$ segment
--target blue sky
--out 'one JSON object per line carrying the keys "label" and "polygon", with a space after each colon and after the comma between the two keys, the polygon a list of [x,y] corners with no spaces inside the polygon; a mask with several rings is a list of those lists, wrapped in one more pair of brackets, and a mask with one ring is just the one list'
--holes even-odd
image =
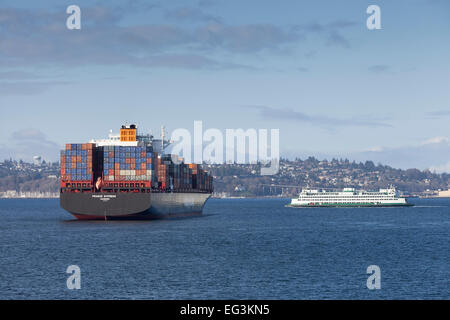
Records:
{"label": "blue sky", "polygon": [[[280,128],[280,155],[288,157],[315,155],[320,158],[342,157],[360,161],[369,159],[402,168],[416,167],[450,171],[449,123],[450,117],[450,2],[443,0],[373,1],[250,1],[246,0],[234,1],[117,1],[1,1],[0,9],[0,158],[8,157],[29,159],[36,153],[48,159],[57,159],[57,150],[66,142],[83,142],[93,138],[105,137],[110,129],[116,130],[124,121],[137,122],[143,130],[157,131],[162,123],[169,131],[178,128],[193,129],[193,120],[202,120],[204,128]],[[80,6],[82,15],[82,30],[66,30],[66,7],[73,4]],[[371,4],[380,5],[382,30],[366,29],[366,8]]]}

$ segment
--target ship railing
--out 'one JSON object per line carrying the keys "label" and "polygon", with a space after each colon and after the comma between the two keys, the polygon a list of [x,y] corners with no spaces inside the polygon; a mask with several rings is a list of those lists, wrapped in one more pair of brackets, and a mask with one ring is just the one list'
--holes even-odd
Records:
{"label": "ship railing", "polygon": [[72,193],[99,193],[103,192],[112,193],[212,193],[214,190],[204,189],[182,188],[177,189],[173,189],[165,188],[166,189],[158,188],[145,188],[137,187],[139,188],[133,187],[103,187],[101,190],[97,191],[92,188],[74,187],[66,187],[59,189],[61,193],[71,192]]}

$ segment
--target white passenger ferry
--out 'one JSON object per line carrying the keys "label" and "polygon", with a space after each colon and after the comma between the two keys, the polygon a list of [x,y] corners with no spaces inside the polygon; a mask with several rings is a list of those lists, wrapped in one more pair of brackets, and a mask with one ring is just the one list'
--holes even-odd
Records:
{"label": "white passenger ferry", "polygon": [[292,199],[288,207],[383,207],[406,206],[413,206],[413,204],[408,203],[405,198],[399,197],[394,187],[391,187],[387,189],[379,189],[379,191],[368,191],[360,190],[358,191],[353,188],[345,188],[342,190],[337,190],[331,191],[320,189],[303,189],[298,198]]}

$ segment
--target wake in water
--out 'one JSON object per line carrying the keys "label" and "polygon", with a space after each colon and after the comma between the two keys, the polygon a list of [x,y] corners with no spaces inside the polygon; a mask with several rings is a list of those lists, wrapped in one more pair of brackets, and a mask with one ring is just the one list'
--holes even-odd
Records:
{"label": "wake in water", "polygon": [[432,205],[425,206],[423,205],[421,206],[416,205],[412,208],[436,208],[449,207],[447,206],[441,206],[443,205],[437,206],[430,206]]}

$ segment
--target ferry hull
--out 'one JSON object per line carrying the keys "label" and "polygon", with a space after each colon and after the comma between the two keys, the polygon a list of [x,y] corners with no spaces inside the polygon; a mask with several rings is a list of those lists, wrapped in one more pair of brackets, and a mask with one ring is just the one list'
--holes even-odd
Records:
{"label": "ferry hull", "polygon": [[152,219],[173,218],[189,216],[201,215],[203,210],[204,205],[211,195],[210,193],[123,193],[74,193],[68,192],[60,194],[60,203],[62,208],[66,210],[79,220],[112,220],[135,219]]}

